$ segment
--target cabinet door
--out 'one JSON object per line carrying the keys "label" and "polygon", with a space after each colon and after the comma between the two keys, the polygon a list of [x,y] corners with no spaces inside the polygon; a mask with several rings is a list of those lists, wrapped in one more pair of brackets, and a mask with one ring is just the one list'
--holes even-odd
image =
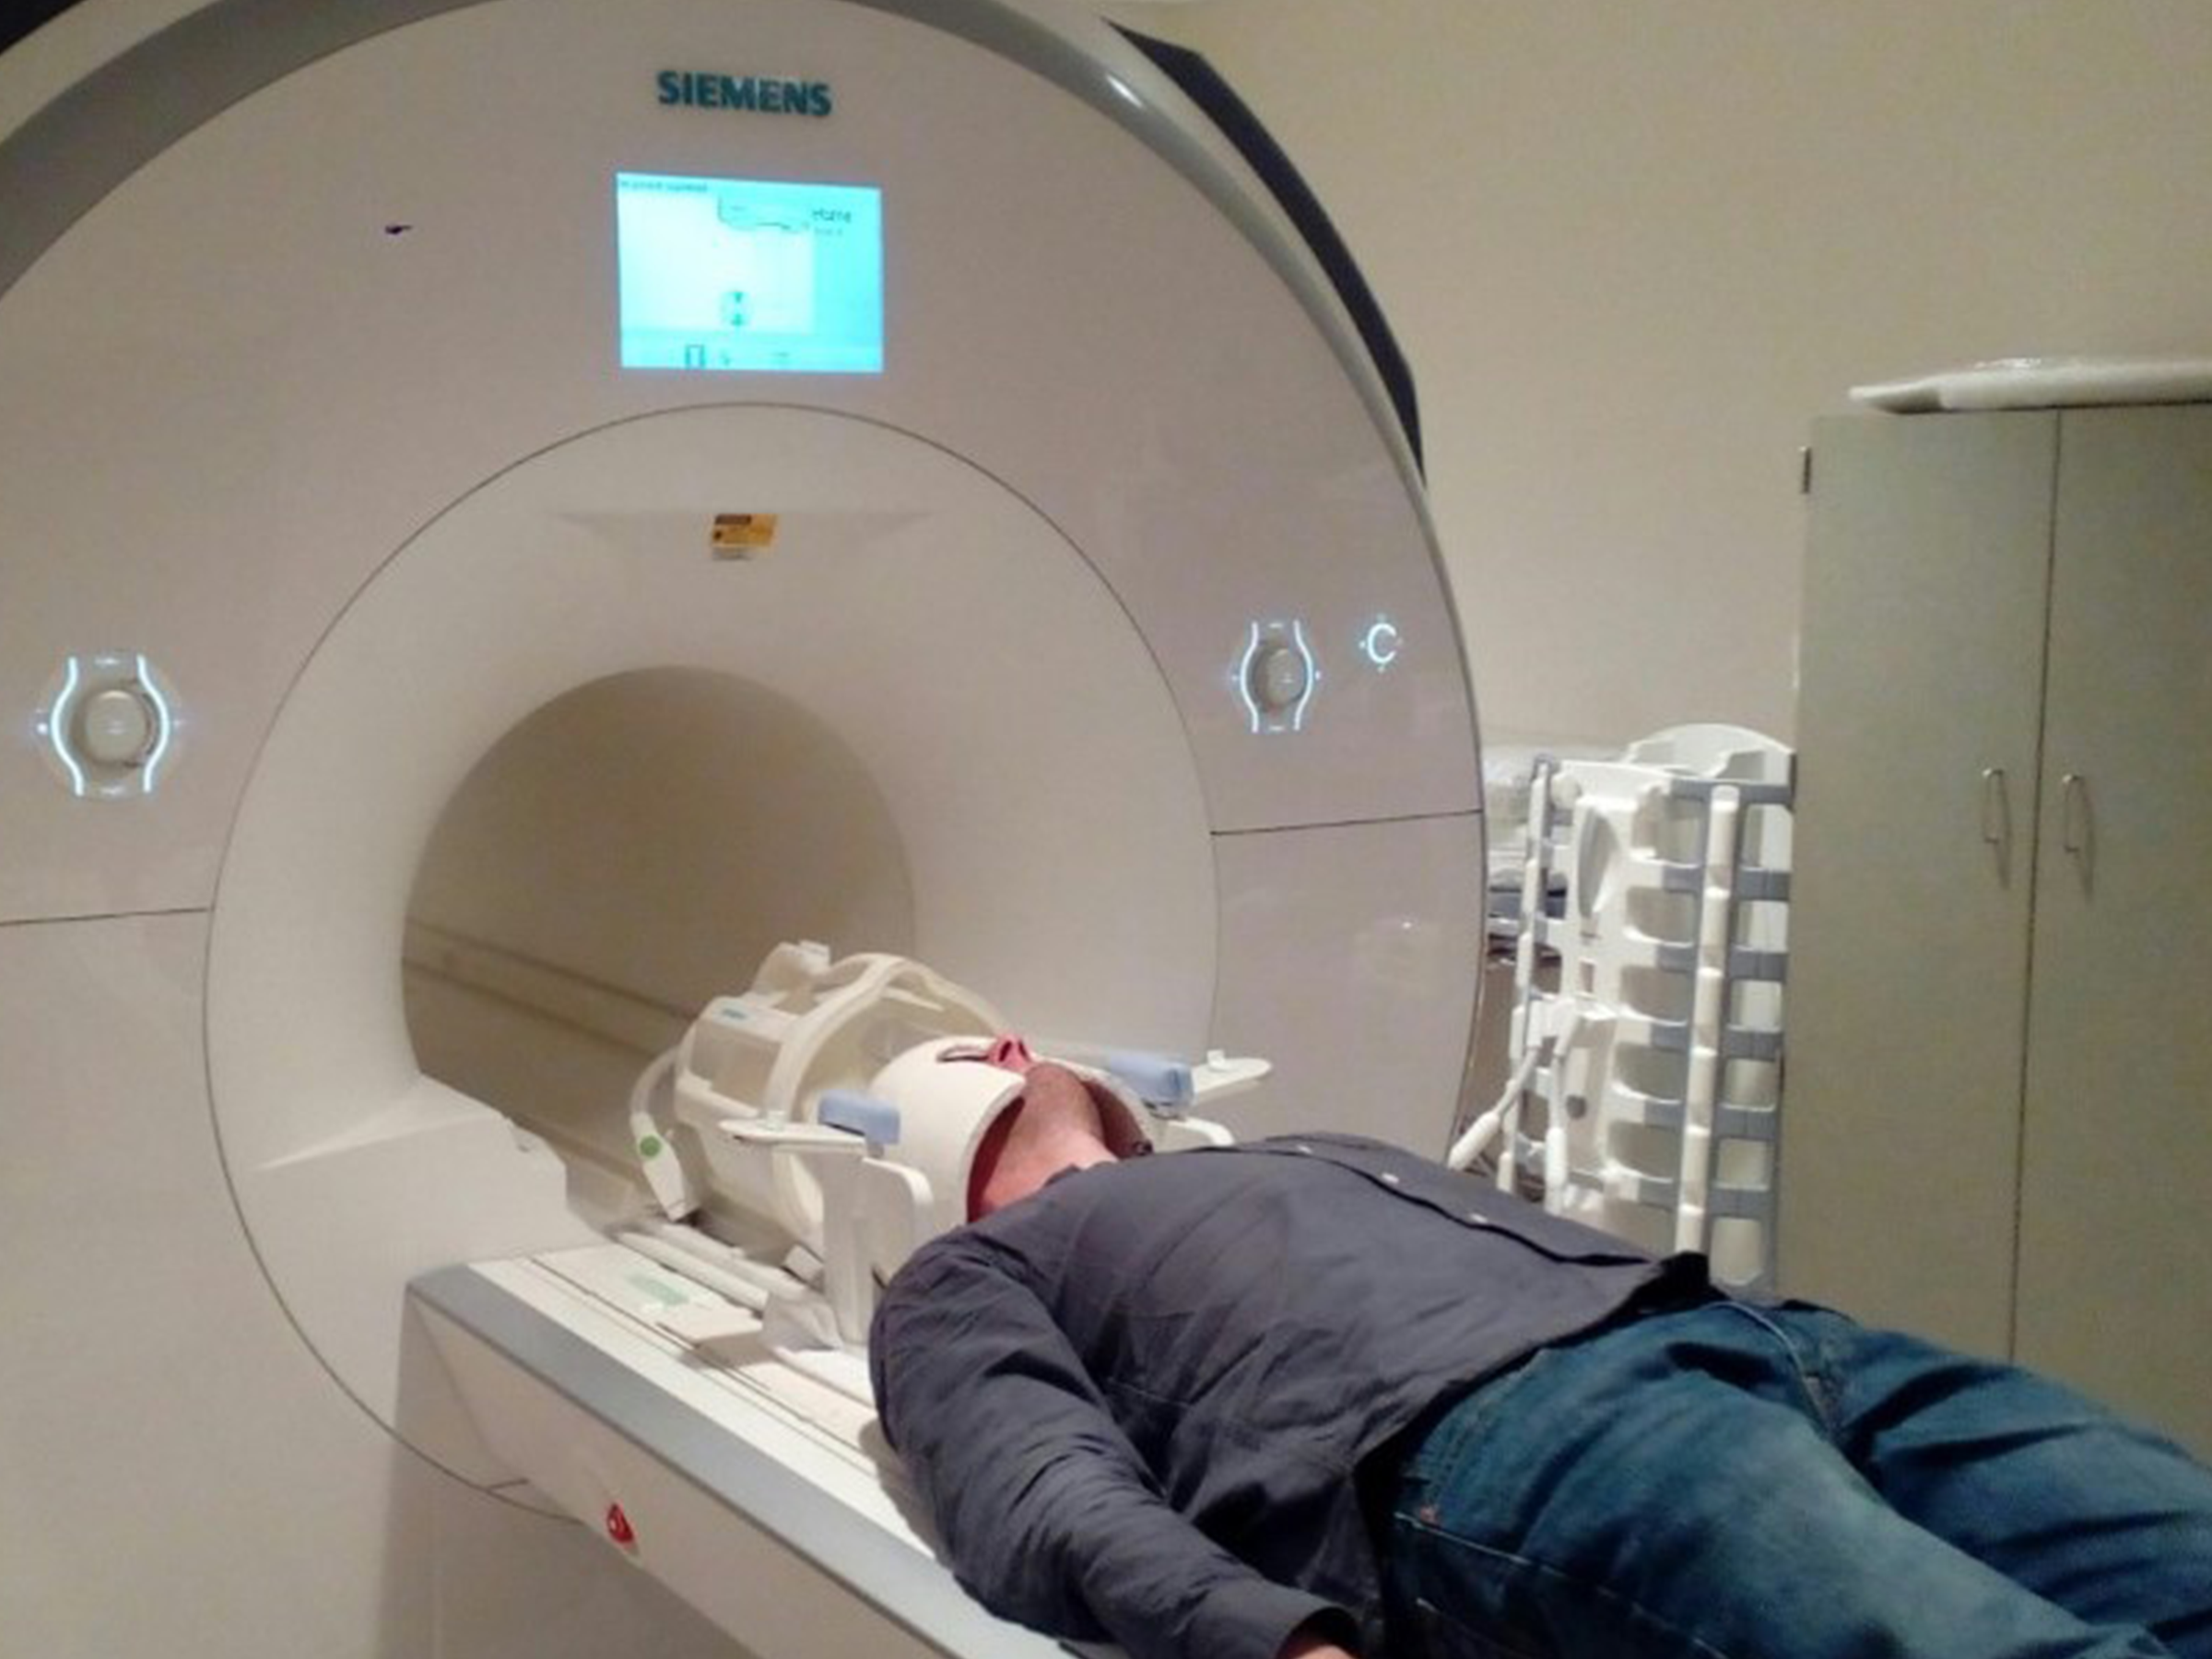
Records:
{"label": "cabinet door", "polygon": [[2212,406],[2069,413],[2063,421],[2024,1147],[2018,1357],[2147,1416],[2212,1454]]}
{"label": "cabinet door", "polygon": [[2009,1341],[2033,807],[2057,419],[2049,414],[1832,419],[1818,427],[1801,655],[1786,1077],[1783,1118],[1778,1265],[1783,1289],[1985,1353],[2003,1354]]}

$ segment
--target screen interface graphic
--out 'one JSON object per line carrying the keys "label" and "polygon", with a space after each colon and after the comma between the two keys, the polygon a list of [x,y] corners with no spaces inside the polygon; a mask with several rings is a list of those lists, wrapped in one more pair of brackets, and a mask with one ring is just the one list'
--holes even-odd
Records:
{"label": "screen interface graphic", "polygon": [[874,374],[884,369],[881,192],[870,186],[693,178],[623,172],[616,180],[621,366],[630,369]]}

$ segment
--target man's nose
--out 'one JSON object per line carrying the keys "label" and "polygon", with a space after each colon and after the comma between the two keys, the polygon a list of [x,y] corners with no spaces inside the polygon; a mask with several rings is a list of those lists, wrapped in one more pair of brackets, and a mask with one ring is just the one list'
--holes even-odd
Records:
{"label": "man's nose", "polygon": [[982,1058],[989,1064],[1017,1072],[1025,1074],[1038,1060],[1019,1035],[1005,1034],[994,1039],[984,1052]]}

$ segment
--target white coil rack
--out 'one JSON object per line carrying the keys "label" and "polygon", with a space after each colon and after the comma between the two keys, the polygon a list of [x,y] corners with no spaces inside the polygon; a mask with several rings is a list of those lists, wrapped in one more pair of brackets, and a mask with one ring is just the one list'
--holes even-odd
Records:
{"label": "white coil rack", "polygon": [[1765,1290],[1771,1285],[1786,968],[1793,753],[1771,738],[1736,726],[1673,727],[1633,744],[1619,760],[1537,759],[1530,777],[1526,842],[1515,928],[1509,1082],[1501,1098],[1457,1137],[1450,1159],[1460,1168],[1485,1163],[1506,1190],[1538,1188],[1547,1208],[1607,1230],[1654,1251],[1697,1250],[1710,1256],[1716,1280],[1733,1289]]}

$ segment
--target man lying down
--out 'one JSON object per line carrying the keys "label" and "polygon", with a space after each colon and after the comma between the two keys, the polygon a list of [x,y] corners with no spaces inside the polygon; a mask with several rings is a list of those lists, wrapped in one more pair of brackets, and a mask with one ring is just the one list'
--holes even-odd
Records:
{"label": "man lying down", "polygon": [[1407,1153],[1364,1139],[1320,1135],[1154,1157],[1110,1090],[1011,1045],[1026,1086],[979,1144],[966,1225],[924,1245],[893,1279],[877,1313],[870,1347],[882,1423],[929,1504],[959,1579],[994,1611],[1054,1634],[1118,1642],[1137,1659],[1297,1659],[1309,1654],[1786,1657],[2212,1655],[2212,1471],[2047,1382],[1799,1305],[1751,1306],[1709,1288],[1700,1257],[1657,1260]]}

